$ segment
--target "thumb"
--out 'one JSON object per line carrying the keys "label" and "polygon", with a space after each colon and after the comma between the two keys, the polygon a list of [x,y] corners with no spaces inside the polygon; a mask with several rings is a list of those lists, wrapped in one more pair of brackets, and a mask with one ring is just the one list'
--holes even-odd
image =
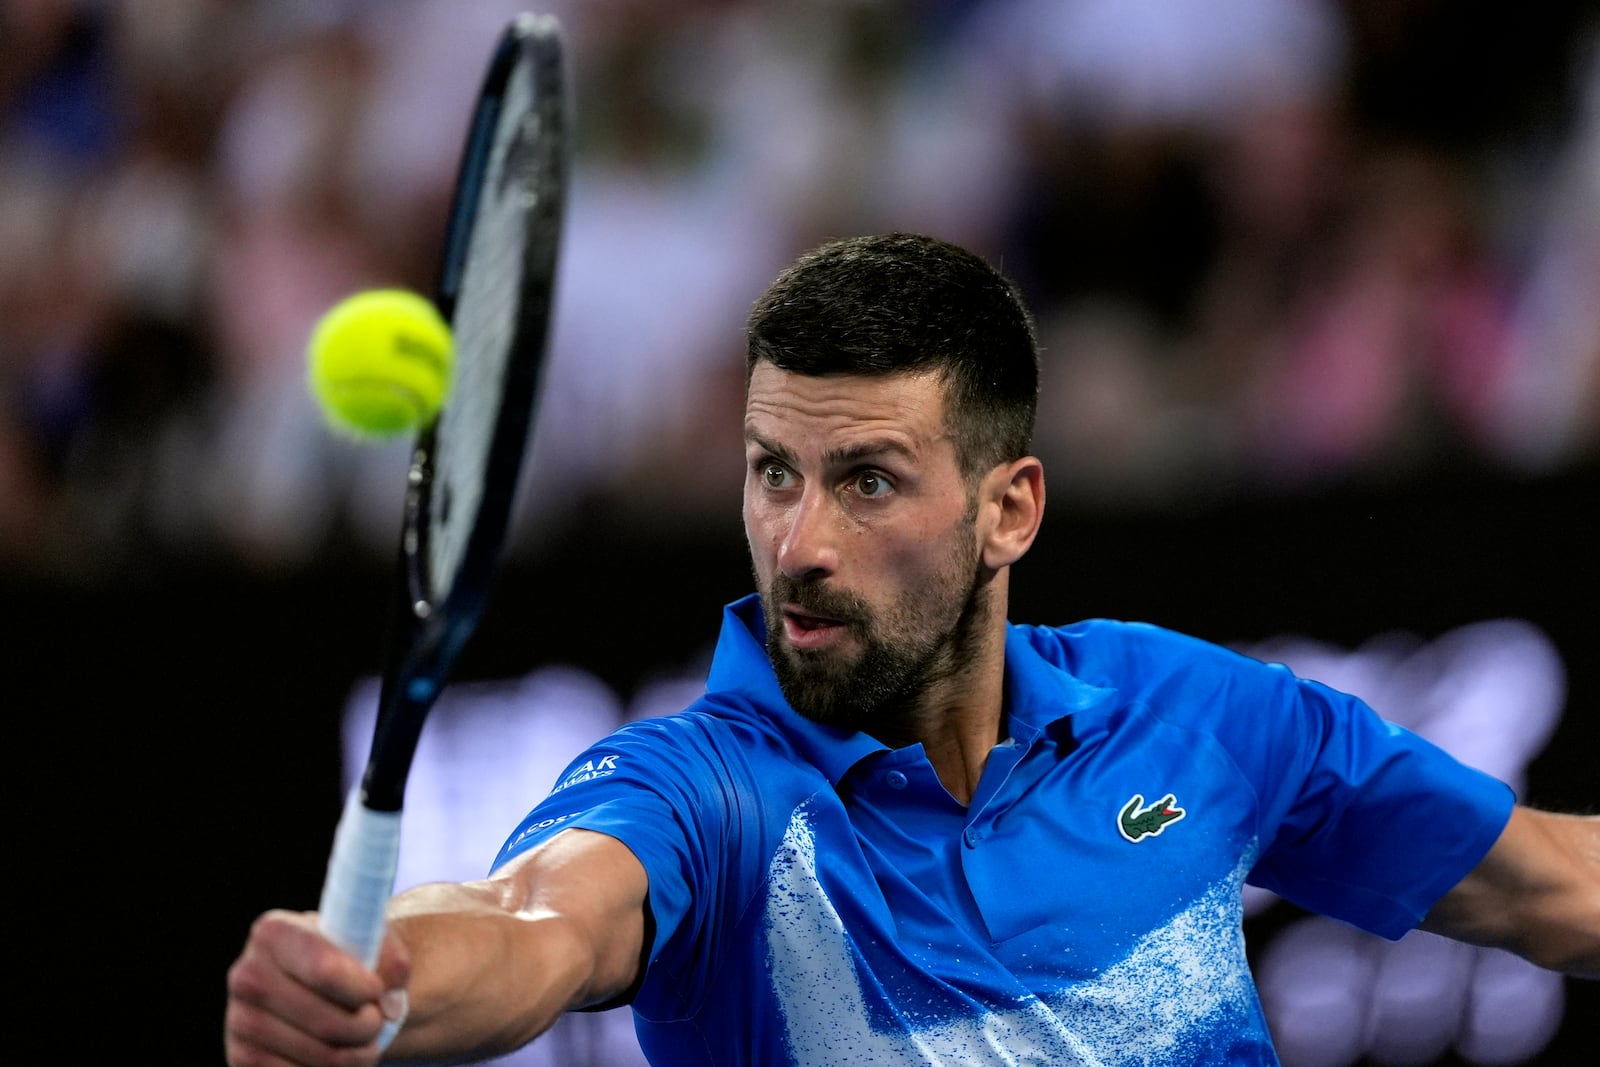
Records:
{"label": "thumb", "polygon": [[380,999],[380,1007],[385,1017],[385,1021],[376,1040],[380,1050],[386,1049],[393,1040],[405,1023],[409,1010],[408,994],[404,988],[396,987],[386,991]]}
{"label": "thumb", "polygon": [[377,1038],[379,1049],[387,1048],[404,1024],[409,1012],[409,999],[406,987],[411,975],[412,964],[409,951],[403,940],[392,928],[386,931],[375,970],[386,987],[378,1003],[386,1020]]}

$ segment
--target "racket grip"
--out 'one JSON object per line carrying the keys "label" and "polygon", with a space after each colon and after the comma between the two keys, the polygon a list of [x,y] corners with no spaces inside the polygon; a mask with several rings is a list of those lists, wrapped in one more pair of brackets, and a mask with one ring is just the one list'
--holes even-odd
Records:
{"label": "racket grip", "polygon": [[370,968],[376,964],[385,928],[385,909],[394,887],[398,859],[401,821],[399,812],[376,812],[361,804],[359,787],[349,792],[336,832],[319,906],[319,925],[329,938]]}

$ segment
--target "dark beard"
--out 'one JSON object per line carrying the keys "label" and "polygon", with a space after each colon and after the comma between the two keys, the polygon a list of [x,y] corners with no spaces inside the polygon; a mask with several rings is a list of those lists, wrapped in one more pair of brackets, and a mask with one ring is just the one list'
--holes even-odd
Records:
{"label": "dark beard", "polygon": [[[826,726],[866,732],[889,744],[904,743],[911,733],[911,717],[922,697],[937,683],[954,675],[967,661],[985,613],[978,595],[975,548],[970,557],[957,560],[939,583],[941,590],[954,590],[964,583],[959,614],[950,629],[927,628],[919,605],[900,604],[885,619],[874,619],[868,606],[857,596],[796,582],[779,573],[763,595],[767,651],[786,701],[802,716]],[[785,602],[846,624],[861,648],[850,660],[833,651],[795,650],[784,641],[781,607]]]}

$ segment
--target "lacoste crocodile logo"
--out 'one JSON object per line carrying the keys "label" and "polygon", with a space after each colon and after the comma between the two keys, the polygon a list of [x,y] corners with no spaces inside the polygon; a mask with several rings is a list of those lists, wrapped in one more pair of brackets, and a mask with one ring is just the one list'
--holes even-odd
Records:
{"label": "lacoste crocodile logo", "polygon": [[1159,835],[1171,824],[1184,818],[1186,811],[1176,806],[1175,794],[1169,793],[1162,799],[1145,807],[1143,794],[1135,794],[1121,810],[1118,820],[1118,828],[1121,835],[1130,842],[1138,842],[1144,838]]}

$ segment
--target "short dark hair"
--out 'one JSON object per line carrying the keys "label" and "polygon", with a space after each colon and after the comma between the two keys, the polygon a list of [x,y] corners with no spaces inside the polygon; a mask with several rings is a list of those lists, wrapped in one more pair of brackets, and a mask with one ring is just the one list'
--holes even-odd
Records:
{"label": "short dark hair", "polygon": [[925,234],[897,233],[836,239],[805,253],[781,273],[753,306],[747,322],[747,380],[760,360],[785,371],[810,376],[837,374],[884,375],[928,369],[943,374],[948,427],[963,471],[969,478],[1029,453],[1037,408],[1039,359],[1034,323],[1013,281],[976,254]]}

